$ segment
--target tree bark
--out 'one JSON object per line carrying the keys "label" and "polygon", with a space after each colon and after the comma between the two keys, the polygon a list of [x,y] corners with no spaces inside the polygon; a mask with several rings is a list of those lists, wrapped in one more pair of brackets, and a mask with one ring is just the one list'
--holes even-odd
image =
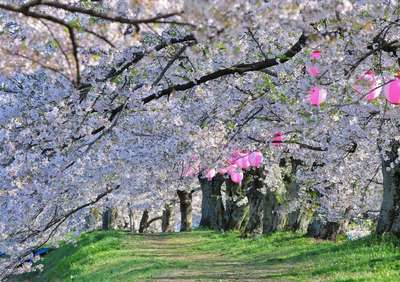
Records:
{"label": "tree bark", "polygon": [[244,231],[245,235],[258,235],[262,233],[263,229],[263,215],[265,195],[265,187],[263,181],[264,177],[263,168],[259,168],[252,172],[253,179],[252,180],[251,188],[247,190],[246,196],[247,196],[249,203],[249,218]]}
{"label": "tree bark", "polygon": [[316,210],[313,215],[312,220],[307,229],[307,236],[314,237],[314,238],[323,239],[336,240],[337,234],[344,234],[347,232],[351,217],[352,206],[348,206],[345,210],[342,217],[339,221],[335,221],[323,220],[321,218],[318,214],[320,210]]}
{"label": "tree bark", "polygon": [[174,205],[171,203],[165,203],[165,206],[163,211],[162,220],[162,232],[174,232],[174,215],[175,217],[174,210]]}
{"label": "tree bark", "polygon": [[132,233],[136,233],[135,223],[134,218],[134,212],[132,208],[130,206],[129,209],[129,229]]}
{"label": "tree bark", "polygon": [[336,237],[339,232],[340,227],[340,223],[338,222],[323,221],[317,217],[314,217],[312,221],[308,227],[307,234],[308,236],[313,237],[319,239],[323,239],[336,240]]}
{"label": "tree bark", "polygon": [[149,213],[147,209],[146,208],[143,212],[141,220],[139,226],[139,233],[144,233],[147,229],[148,227]]}
{"label": "tree bark", "polygon": [[146,208],[143,212],[141,220],[139,226],[139,233],[145,233],[153,222],[157,221],[162,219],[162,216],[157,216],[151,219],[149,219],[149,212]]}
{"label": "tree bark", "polygon": [[[382,156],[383,189],[384,189],[382,202],[376,232],[380,235],[384,233],[389,233],[400,236],[400,163],[395,161],[399,159],[400,141],[392,140],[391,145],[391,150],[386,153],[387,157],[386,161]],[[395,166],[388,171],[387,169],[392,163]]]}
{"label": "tree bark", "polygon": [[304,210],[300,204],[294,210],[290,210],[290,207],[293,202],[300,202],[299,195],[300,187],[296,179],[297,168],[300,162],[290,157],[290,170],[284,175],[283,179],[285,184],[286,192],[286,198],[287,203],[285,203],[285,207],[287,210],[287,221],[286,225],[284,229],[291,231],[297,231],[302,228],[306,230],[308,223],[301,222],[307,218],[304,216]]}
{"label": "tree bark", "polygon": [[275,192],[268,189],[265,196],[264,208],[263,225],[263,234],[269,234],[278,230],[281,230],[286,223],[286,218],[284,212],[281,208],[281,206]]}
{"label": "tree bark", "polygon": [[302,207],[300,207],[294,211],[289,212],[287,216],[287,225],[286,230],[304,233],[306,233],[309,225],[312,219],[312,213],[313,215],[312,209],[308,210]]}
{"label": "tree bark", "polygon": [[224,177],[218,173],[210,182],[205,178],[199,177],[202,193],[202,215],[200,223],[200,227],[210,228],[217,230],[223,230],[225,225],[224,210],[221,191],[221,187],[224,182]]}
{"label": "tree bark", "polygon": [[242,185],[240,185],[232,182],[230,179],[226,180],[226,201],[225,208],[226,206],[225,215],[225,230],[240,230],[244,229],[246,225],[248,220],[249,206],[248,200],[246,196],[246,189],[250,183],[251,177],[248,173],[245,173]]}
{"label": "tree bark", "polygon": [[92,207],[89,211],[85,218],[85,229],[89,231],[95,230],[100,227],[98,226],[101,224],[102,218],[101,212],[96,208],[94,207]]}
{"label": "tree bark", "polygon": [[116,208],[106,207],[103,213],[102,218],[102,229],[105,230],[109,230],[114,229],[116,228],[117,222],[118,212]]}
{"label": "tree bark", "polygon": [[180,204],[181,222],[181,226],[180,231],[191,231],[192,229],[192,192],[189,192],[181,190],[177,190],[177,193],[179,198]]}

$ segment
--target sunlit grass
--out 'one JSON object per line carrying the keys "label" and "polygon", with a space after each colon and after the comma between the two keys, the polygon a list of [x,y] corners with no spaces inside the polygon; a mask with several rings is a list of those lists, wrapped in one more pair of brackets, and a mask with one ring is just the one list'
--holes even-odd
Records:
{"label": "sunlit grass", "polygon": [[137,281],[162,279],[168,281],[176,279],[185,280],[191,279],[212,281],[240,279],[298,281],[400,281],[400,241],[392,237],[369,237],[355,241],[343,240],[337,243],[326,241],[317,241],[298,234],[281,232],[256,239],[242,239],[235,233],[217,233],[210,231],[197,231],[190,233],[183,233],[152,235],[133,235],[126,232],[112,231],[108,232],[96,232],[84,234],[80,237],[76,246],[65,245],[47,255],[42,262],[45,267],[43,273],[21,277],[18,281],[81,281]]}

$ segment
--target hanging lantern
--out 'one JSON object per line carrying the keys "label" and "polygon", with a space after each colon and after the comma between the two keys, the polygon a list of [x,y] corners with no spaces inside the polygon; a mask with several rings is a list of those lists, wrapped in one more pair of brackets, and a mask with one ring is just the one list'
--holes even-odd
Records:
{"label": "hanging lantern", "polygon": [[263,161],[263,154],[261,152],[257,151],[255,151],[250,154],[248,158],[250,163],[251,167],[259,168],[261,165]]}
{"label": "hanging lantern", "polygon": [[234,150],[231,154],[229,159],[228,162],[228,163],[232,165],[235,164],[238,159],[244,155],[238,150]]}
{"label": "hanging lantern", "polygon": [[239,170],[239,169],[237,164],[232,164],[234,165],[230,165],[226,168],[226,172],[230,175],[234,172]]}
{"label": "hanging lantern", "polygon": [[311,53],[311,59],[313,60],[317,60],[321,58],[321,52],[318,50],[313,50]]}
{"label": "hanging lantern", "polygon": [[246,169],[250,168],[251,165],[248,158],[248,155],[247,155],[240,157],[236,162],[237,166],[242,169]]}
{"label": "hanging lantern", "polygon": [[243,179],[243,173],[240,171],[235,171],[230,174],[230,178],[233,183],[240,184]]}
{"label": "hanging lantern", "polygon": [[320,71],[318,67],[319,66],[313,65],[308,67],[307,68],[307,72],[308,72],[310,76],[314,77],[318,77],[320,75]]}
{"label": "hanging lantern", "polygon": [[209,169],[207,172],[206,177],[208,181],[211,181],[216,174],[216,170],[214,169]]}
{"label": "hanging lantern", "polygon": [[276,146],[280,146],[283,142],[283,133],[281,132],[278,132],[274,133],[274,136],[272,141],[272,145]]}
{"label": "hanging lantern", "polygon": [[325,102],[327,94],[327,92],[325,89],[314,86],[314,87],[311,88],[310,93],[310,104],[313,106],[320,106],[321,103]]}
{"label": "hanging lantern", "polygon": [[386,98],[388,101],[390,103],[394,105],[400,105],[400,78],[396,78],[396,79],[385,85],[384,89],[386,97]]}
{"label": "hanging lantern", "polygon": [[381,91],[381,87],[377,88],[381,82],[376,77],[373,71],[369,70],[363,74],[357,77],[357,79],[354,85],[353,84],[353,88],[359,95],[364,95],[368,92],[366,98],[369,102],[374,100],[375,99],[380,95]]}

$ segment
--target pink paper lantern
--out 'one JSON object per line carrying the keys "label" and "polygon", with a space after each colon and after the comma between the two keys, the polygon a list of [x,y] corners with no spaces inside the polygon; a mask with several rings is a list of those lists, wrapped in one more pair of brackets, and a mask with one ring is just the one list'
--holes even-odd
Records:
{"label": "pink paper lantern", "polygon": [[394,105],[400,105],[400,78],[396,78],[396,79],[385,85],[384,89],[386,97],[386,98],[388,101],[390,103]]}
{"label": "pink paper lantern", "polygon": [[320,106],[321,103],[325,102],[327,96],[327,92],[325,89],[314,86],[314,87],[311,88],[310,93],[310,104],[313,106]]}
{"label": "pink paper lantern", "polygon": [[321,58],[321,52],[318,50],[313,50],[311,53],[311,58],[312,60],[316,60]]}
{"label": "pink paper lantern", "polygon": [[243,169],[247,169],[250,168],[251,165],[248,158],[248,155],[246,155],[241,157],[236,161],[236,165],[237,164],[239,168]]}
{"label": "pink paper lantern", "polygon": [[231,165],[226,168],[226,172],[230,175],[235,172],[239,170],[238,165],[234,164],[232,165]]}
{"label": "pink paper lantern", "polygon": [[311,65],[313,66],[309,66],[307,69],[307,73],[308,72],[310,76],[314,77],[318,77],[320,75],[320,71],[318,67],[319,66]]}
{"label": "pink paper lantern", "polygon": [[211,181],[216,174],[216,170],[214,169],[209,169],[207,172],[206,177],[208,181]]}
{"label": "pink paper lantern", "polygon": [[241,152],[238,150],[234,150],[231,154],[230,159],[229,157],[228,163],[232,165],[233,164],[235,164],[238,159],[242,156]]}
{"label": "pink paper lantern", "polygon": [[251,167],[259,168],[261,165],[263,161],[263,154],[261,152],[257,151],[255,151],[250,154],[248,158],[250,163]]}
{"label": "pink paper lantern", "polygon": [[240,171],[236,171],[230,174],[230,178],[233,183],[240,184],[243,179],[243,173]]}
{"label": "pink paper lantern", "polygon": [[274,133],[274,136],[272,140],[272,145],[277,146],[281,146],[279,145],[283,143],[283,133],[281,132],[278,132]]}
{"label": "pink paper lantern", "polygon": [[380,84],[380,80],[376,78],[376,77],[373,71],[369,70],[363,74],[357,77],[357,79],[354,85],[353,84],[353,88],[358,94],[363,95],[367,94],[366,98],[369,102],[374,100],[375,99],[380,95],[381,91],[381,87],[377,88]]}

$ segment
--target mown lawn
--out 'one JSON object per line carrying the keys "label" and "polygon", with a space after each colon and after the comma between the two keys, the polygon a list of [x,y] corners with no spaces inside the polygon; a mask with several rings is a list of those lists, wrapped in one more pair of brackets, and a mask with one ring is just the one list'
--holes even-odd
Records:
{"label": "mown lawn", "polygon": [[392,237],[369,237],[355,241],[342,241],[337,243],[325,241],[317,241],[298,234],[281,232],[255,239],[242,239],[235,233],[217,233],[210,231],[196,231],[189,233],[157,234],[153,235],[136,235],[120,231],[100,232],[85,233],[80,237],[76,245],[66,244],[50,253],[43,259],[44,271],[39,274],[32,274],[19,277],[13,281],[221,281],[386,281],[400,281],[400,241]]}

